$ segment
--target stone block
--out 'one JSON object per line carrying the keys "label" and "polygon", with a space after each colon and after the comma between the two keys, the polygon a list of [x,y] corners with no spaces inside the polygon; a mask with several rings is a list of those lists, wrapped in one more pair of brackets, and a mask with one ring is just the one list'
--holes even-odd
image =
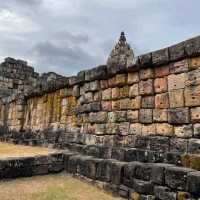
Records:
{"label": "stone block", "polygon": [[188,152],[194,154],[199,154],[200,152],[200,139],[189,139],[188,148]]}
{"label": "stone block", "polygon": [[180,153],[170,152],[168,152],[164,154],[164,162],[167,163],[172,164],[178,166],[182,165],[181,164],[181,157]]}
{"label": "stone block", "polygon": [[190,109],[191,117],[191,122],[200,122],[200,107],[194,107],[196,108],[192,108]]}
{"label": "stone block", "polygon": [[165,182],[167,186],[173,189],[184,191],[186,191],[187,177],[188,173],[194,171],[191,169],[180,167],[167,167],[165,172]]}
{"label": "stone block", "polygon": [[150,182],[140,180],[136,179],[134,179],[133,183],[133,187],[135,191],[141,194],[147,194],[145,195],[149,194],[153,194],[153,184]]}
{"label": "stone block", "polygon": [[138,72],[134,72],[132,73],[128,73],[128,78],[127,83],[130,84],[136,83],[139,82],[139,77]]}
{"label": "stone block", "polygon": [[108,122],[125,122],[127,119],[127,112],[125,111],[112,111],[114,112],[109,112],[108,115]]}
{"label": "stone block", "polygon": [[200,85],[200,69],[196,69],[198,70],[193,70],[188,72],[186,75],[186,86],[191,86]]}
{"label": "stone block", "polygon": [[120,110],[120,100],[115,100],[117,101],[112,101],[112,110]]}
{"label": "stone block", "polygon": [[139,122],[144,123],[152,123],[153,121],[153,113],[152,109],[140,109],[139,114]]}
{"label": "stone block", "polygon": [[156,122],[167,122],[168,118],[168,113],[167,109],[153,109],[153,121]]}
{"label": "stone block", "polygon": [[177,200],[182,200],[191,199],[191,195],[187,192],[178,191],[177,194]]}
{"label": "stone block", "polygon": [[152,66],[152,53],[147,53],[139,56],[139,60],[140,66],[144,68],[147,67]]}
{"label": "stone block", "polygon": [[155,135],[156,133],[156,128],[155,124],[150,124],[148,125],[142,125],[142,135],[146,136],[149,135]]}
{"label": "stone block", "polygon": [[186,87],[184,92],[185,102],[185,106],[199,106],[200,104],[200,85],[196,86],[194,86]]}
{"label": "stone block", "polygon": [[179,89],[177,90],[171,90],[169,93],[169,100],[170,106],[171,108],[184,107],[184,91],[183,89]]}
{"label": "stone block", "polygon": [[169,92],[171,90],[177,89],[181,89],[185,87],[186,77],[186,73],[182,73],[180,74],[172,74],[168,76],[168,88]]}
{"label": "stone block", "polygon": [[111,111],[112,109],[112,101],[101,101],[101,106],[103,111]]}
{"label": "stone block", "polygon": [[151,137],[149,140],[149,146],[150,150],[158,152],[168,152],[170,147],[169,137],[157,136],[153,136],[155,137]]}
{"label": "stone block", "polygon": [[135,135],[141,135],[142,127],[143,126],[139,123],[132,123],[134,124],[130,124],[130,126],[129,133]]}
{"label": "stone block", "polygon": [[102,112],[90,113],[89,115],[89,119],[91,123],[105,123],[107,120],[107,112],[101,111]]}
{"label": "stone block", "polygon": [[102,90],[105,89],[109,88],[108,87],[108,81],[106,80],[100,80],[100,86]]}
{"label": "stone block", "polygon": [[110,100],[112,97],[112,89],[110,88],[107,89],[102,91],[102,100]]}
{"label": "stone block", "polygon": [[139,94],[142,95],[150,95],[154,93],[153,80],[154,79],[149,79],[145,81],[140,81],[139,84]]}
{"label": "stone block", "polygon": [[129,97],[134,97],[139,95],[139,88],[137,83],[132,85],[131,84],[129,91]]}
{"label": "stone block", "polygon": [[127,120],[130,122],[138,122],[139,114],[138,110],[128,110],[127,113]]}
{"label": "stone block", "polygon": [[194,137],[199,138],[200,138],[200,123],[197,123],[193,125],[194,133]]}
{"label": "stone block", "polygon": [[175,108],[173,109],[169,109],[168,114],[168,122],[171,124],[180,124],[189,123],[190,121],[189,113],[189,109],[187,108]]}
{"label": "stone block", "polygon": [[111,158],[116,160],[123,161],[124,161],[125,155],[125,149],[123,148],[113,147],[112,150],[111,154]]}
{"label": "stone block", "polygon": [[197,58],[193,58],[189,59],[189,69],[191,70],[196,69],[200,67],[200,57],[195,57]]}
{"label": "stone block", "polygon": [[152,68],[148,68],[146,69],[141,69],[139,72],[139,76],[141,80],[149,79],[154,78],[154,70]]}
{"label": "stone block", "polygon": [[118,99],[120,96],[120,89],[117,87],[113,88],[112,89],[112,99]]}
{"label": "stone block", "polygon": [[128,122],[122,122],[124,123],[120,123],[119,126],[119,135],[123,136],[127,136],[129,132],[130,123]]}
{"label": "stone block", "polygon": [[115,87],[116,87],[116,77],[115,76],[113,77],[108,79],[108,87],[112,87],[110,88]]}
{"label": "stone block", "polygon": [[115,123],[107,123],[106,127],[107,133],[108,134],[118,134],[119,132],[119,124]]}
{"label": "stone block", "polygon": [[93,101],[93,93],[92,92],[88,92],[84,94],[84,103],[89,103]]}
{"label": "stone block", "polygon": [[172,192],[169,188],[161,186],[155,186],[154,191],[154,193],[156,197],[157,198],[161,200],[177,200],[177,196],[175,192]]}
{"label": "stone block", "polygon": [[187,147],[188,143],[187,139],[177,138],[171,138],[170,141],[170,151],[176,153],[186,153],[187,151]]}
{"label": "stone block", "polygon": [[154,81],[154,89],[155,93],[162,93],[167,91],[167,78],[165,77],[161,78],[156,78]]}
{"label": "stone block", "polygon": [[90,91],[98,91],[100,88],[100,84],[98,80],[90,82]]}
{"label": "stone block", "polygon": [[196,56],[198,56],[200,52],[200,37],[198,36],[196,37],[195,37],[184,42],[185,51],[187,55],[191,57]]}
{"label": "stone block", "polygon": [[169,46],[170,61],[174,61],[182,59],[187,55],[185,55],[184,42],[180,42],[182,43],[179,43],[170,47]]}
{"label": "stone block", "polygon": [[118,100],[120,101],[120,110],[125,110],[133,108],[131,106],[131,100],[129,98],[125,98],[125,99]]}
{"label": "stone block", "polygon": [[167,65],[163,66],[157,67],[155,69],[155,76],[156,78],[160,77],[164,77],[169,75],[169,66]]}
{"label": "stone block", "polygon": [[175,136],[182,138],[191,138],[193,135],[193,129],[192,124],[188,124],[190,125],[175,126],[174,128],[174,132]]}
{"label": "stone block", "polygon": [[116,77],[116,85],[118,86],[122,86],[126,84],[126,80],[127,78],[126,74],[117,74]]}
{"label": "stone block", "polygon": [[125,87],[121,87],[119,90],[120,94],[119,95],[120,98],[125,98],[129,97],[129,86],[123,86]]}
{"label": "stone block", "polygon": [[195,195],[196,195],[200,196],[200,172],[198,171],[196,172],[190,172],[188,175],[187,187],[189,192]]}
{"label": "stone block", "polygon": [[200,168],[200,155],[196,154],[185,154],[181,155],[181,162],[182,166],[196,170],[198,170],[199,172]]}
{"label": "stone block", "polygon": [[[137,135],[135,142],[135,148],[144,149],[150,148],[149,147],[150,137],[146,136],[143,136]],[[141,124],[140,124],[141,126],[143,125]]]}
{"label": "stone block", "polygon": [[106,133],[106,124],[95,124],[95,134],[98,135],[105,135]]}
{"label": "stone block", "polygon": [[169,52],[168,48],[164,48],[166,49],[163,49],[156,51],[152,53],[152,61],[154,66],[157,66],[167,64],[169,61]]}
{"label": "stone block", "polygon": [[183,60],[177,62],[173,63],[172,63],[168,66],[170,66],[170,72],[171,74],[175,73],[173,74],[187,72],[188,70],[188,60],[186,59]]}
{"label": "stone block", "polygon": [[173,136],[174,132],[173,131],[173,126],[167,123],[157,123],[156,126],[156,132],[158,135],[167,136]]}
{"label": "stone block", "polygon": [[94,101],[101,101],[101,92],[95,92],[94,91],[93,96]]}
{"label": "stone block", "polygon": [[154,104],[155,100],[154,101],[154,96],[146,96],[142,97],[142,108],[154,108]]}
{"label": "stone block", "polygon": [[161,109],[168,108],[169,108],[169,97],[168,93],[160,93],[162,94],[157,94],[155,97],[155,108]]}

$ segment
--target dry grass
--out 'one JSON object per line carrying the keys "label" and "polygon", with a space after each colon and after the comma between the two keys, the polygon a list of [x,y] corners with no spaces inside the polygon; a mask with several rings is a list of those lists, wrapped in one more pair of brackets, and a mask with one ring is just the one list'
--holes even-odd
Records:
{"label": "dry grass", "polygon": [[43,176],[39,176],[30,178],[23,178],[11,181],[0,182],[0,199],[3,200],[120,200],[120,198],[116,198],[95,187],[91,185],[74,178],[63,173],[61,174]]}
{"label": "dry grass", "polygon": [[28,156],[41,155],[43,155],[54,152],[57,150],[46,148],[38,147],[34,147],[19,145],[10,144],[6,143],[1,143],[0,141],[0,158],[11,157]]}

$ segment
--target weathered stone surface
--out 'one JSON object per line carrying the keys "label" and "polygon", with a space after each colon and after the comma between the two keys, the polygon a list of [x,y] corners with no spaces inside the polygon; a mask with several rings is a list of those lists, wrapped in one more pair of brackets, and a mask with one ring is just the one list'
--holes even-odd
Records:
{"label": "weathered stone surface", "polygon": [[160,77],[164,77],[169,75],[169,66],[167,65],[163,66],[157,67],[155,69],[155,76],[156,78]]}
{"label": "weathered stone surface", "polygon": [[105,123],[107,120],[107,112],[105,112],[101,111],[101,112],[94,113],[90,113],[89,118],[90,122],[95,123]]}
{"label": "weathered stone surface", "polygon": [[180,42],[182,43],[179,43],[170,47],[169,48],[170,61],[174,61],[179,60],[185,57],[185,55],[184,42]]}
{"label": "weathered stone surface", "polygon": [[168,122],[172,124],[181,124],[188,123],[190,122],[189,113],[189,109],[187,108],[177,108],[175,109],[169,109],[168,114]]}
{"label": "weathered stone surface", "polygon": [[154,104],[155,100],[154,102],[154,96],[146,96],[142,97],[142,108],[154,108]]}
{"label": "weathered stone surface", "polygon": [[118,99],[120,96],[120,89],[117,87],[113,88],[112,89],[112,99]]}
{"label": "weathered stone surface", "polygon": [[145,81],[140,81],[139,84],[139,94],[142,95],[147,95],[155,93],[154,92],[153,84],[153,80],[151,79],[149,79]]}
{"label": "weathered stone surface", "polygon": [[168,152],[170,147],[170,142],[168,137],[158,136],[154,136],[150,138],[149,142],[149,146],[150,150],[158,152]]}
{"label": "weathered stone surface", "polygon": [[139,55],[140,64],[141,66],[145,68],[145,67],[152,66],[152,54],[151,53],[147,53],[145,54],[144,54],[140,56]]}
{"label": "weathered stone surface", "polygon": [[121,98],[125,98],[129,97],[129,86],[123,86],[125,87],[121,87],[119,90],[120,93],[119,97]]}
{"label": "weathered stone surface", "polygon": [[126,74],[117,74],[116,77],[116,85],[118,86],[122,86],[126,84],[126,78],[127,80]]}
{"label": "weathered stone surface", "polygon": [[189,59],[189,69],[196,69],[200,67],[200,59],[198,56],[197,58],[193,58]]}
{"label": "weathered stone surface", "polygon": [[135,191],[141,194],[153,194],[153,184],[150,182],[140,180],[136,179],[134,179],[133,183],[133,187]]}
{"label": "weathered stone surface", "polygon": [[116,100],[118,101],[112,101],[112,110],[120,110],[120,100]]}
{"label": "weathered stone surface", "polygon": [[129,110],[127,112],[127,120],[130,122],[138,122],[139,114],[138,110],[133,110],[135,111]]}
{"label": "weathered stone surface", "polygon": [[112,101],[101,101],[101,106],[103,111],[111,111],[112,109]]}
{"label": "weathered stone surface", "polygon": [[190,172],[188,175],[188,183],[187,181],[188,191],[191,193],[199,196],[200,194],[200,173],[199,171],[197,172]]}
{"label": "weathered stone surface", "polygon": [[196,108],[192,108],[190,109],[191,115],[191,121],[194,122],[200,122],[200,107],[194,107]]}
{"label": "weathered stone surface", "polygon": [[146,136],[147,135],[155,135],[156,133],[156,128],[155,124],[150,124],[148,125],[142,125],[142,135]]}
{"label": "weathered stone surface", "polygon": [[173,132],[174,134],[173,130],[173,126],[167,123],[157,123],[156,126],[156,132],[158,135],[169,136],[173,136]]}
{"label": "weathered stone surface", "polygon": [[193,70],[188,72],[186,75],[186,86],[189,86],[200,85],[200,69],[196,69],[198,70]]}
{"label": "weathered stone surface", "polygon": [[113,112],[109,112],[108,115],[108,121],[111,122],[123,122],[127,121],[127,112],[125,111],[115,111]]}
{"label": "weathered stone surface", "polygon": [[193,128],[191,124],[189,125],[175,126],[174,129],[174,133],[177,137],[184,138],[191,138],[193,135]]}
{"label": "weathered stone surface", "polygon": [[188,61],[186,58],[185,60],[177,61],[179,62],[172,63],[168,66],[170,66],[170,73],[178,73],[187,72],[188,70]]}
{"label": "weathered stone surface", "polygon": [[100,84],[98,80],[95,81],[91,82],[90,83],[90,91],[96,91],[100,89]]}
{"label": "weathered stone surface", "polygon": [[131,84],[139,82],[139,77],[138,72],[134,72],[132,73],[128,73],[128,77],[127,84]]}
{"label": "weathered stone surface", "polygon": [[200,124],[198,123],[197,123],[193,125],[194,131],[194,137],[199,138],[200,138]]}
{"label": "weathered stone surface", "polygon": [[130,126],[129,133],[135,135],[141,135],[142,127],[143,126],[139,123],[132,123],[134,124],[130,124]]}
{"label": "weathered stone surface", "polygon": [[139,95],[139,89],[138,84],[134,84],[130,86],[129,95],[129,97],[134,97]]}
{"label": "weathered stone surface", "polygon": [[169,108],[169,97],[168,93],[160,93],[162,94],[157,94],[155,97],[155,108],[161,109],[168,108]]}
{"label": "weathered stone surface", "polygon": [[139,109],[141,106],[141,96],[138,96],[130,100],[130,109]]}
{"label": "weathered stone surface", "polygon": [[110,88],[107,89],[102,91],[102,100],[110,100],[112,97],[112,89]]}
{"label": "weathered stone surface", "polygon": [[175,75],[177,74],[172,74],[168,76],[168,90],[181,89],[185,87],[186,78],[186,74],[184,73],[180,73],[182,74],[179,74]]}
{"label": "weathered stone surface", "polygon": [[156,51],[152,53],[152,59],[153,65],[157,66],[158,65],[167,64],[169,61],[169,53],[168,48],[164,48],[166,49],[163,49]]}
{"label": "weathered stone surface", "polygon": [[139,76],[141,80],[149,79],[154,78],[154,72],[152,68],[148,68],[146,69],[141,69],[139,72]]}
{"label": "weathered stone surface", "polygon": [[153,121],[156,122],[167,122],[168,118],[168,113],[167,109],[153,109]]}
{"label": "weathered stone surface", "polygon": [[185,102],[185,106],[196,106],[200,105],[200,85],[196,86],[194,86],[186,87],[184,92]]}
{"label": "weathered stone surface", "polygon": [[179,89],[177,90],[171,90],[169,93],[169,100],[170,106],[171,108],[184,107],[184,91],[183,89]]}
{"label": "weathered stone surface", "polygon": [[176,193],[171,191],[170,190],[169,188],[161,186],[156,186],[154,189],[154,193],[157,198],[163,200],[170,200],[168,199],[173,200],[174,200],[178,199],[176,197]]}
{"label": "weathered stone surface", "polygon": [[194,56],[199,55],[200,49],[200,38],[198,35],[197,37],[190,39],[186,41],[185,41],[184,45],[186,53],[188,56]]}
{"label": "weathered stone surface", "polygon": [[187,152],[187,148],[188,142],[186,139],[178,138],[171,138],[170,141],[170,150],[171,152],[180,153],[185,153]]}
{"label": "weathered stone surface", "polygon": [[167,91],[167,78],[165,77],[161,78],[156,78],[154,81],[154,89],[155,93],[162,93]]}
{"label": "weathered stone surface", "polygon": [[107,89],[108,87],[108,81],[106,80],[100,80],[100,85],[101,89]]}
{"label": "weathered stone surface", "polygon": [[153,113],[152,109],[140,109],[139,114],[139,121],[142,123],[152,123],[153,121]]}
{"label": "weathered stone surface", "polygon": [[199,154],[200,152],[200,139],[189,139],[188,148],[188,152],[190,153]]}

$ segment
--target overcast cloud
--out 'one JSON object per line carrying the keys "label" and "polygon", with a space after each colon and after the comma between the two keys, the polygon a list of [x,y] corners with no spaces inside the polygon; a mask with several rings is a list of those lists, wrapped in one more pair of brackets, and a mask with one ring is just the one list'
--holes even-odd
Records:
{"label": "overcast cloud", "polygon": [[123,29],[127,35],[127,39],[133,48],[136,55],[138,55],[165,47],[200,34],[200,22],[199,24],[200,14],[199,10],[200,4],[200,0],[194,0],[187,1],[179,0],[0,0],[0,57],[1,61],[5,57],[11,57],[28,60],[29,63],[34,66],[36,71],[41,72],[54,71],[60,74],[67,75],[75,74],[80,70],[94,67],[101,64],[106,64],[106,59]]}

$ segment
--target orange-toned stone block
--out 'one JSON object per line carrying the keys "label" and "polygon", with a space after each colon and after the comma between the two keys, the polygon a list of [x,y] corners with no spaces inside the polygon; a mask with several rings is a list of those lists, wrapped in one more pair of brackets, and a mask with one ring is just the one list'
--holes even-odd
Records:
{"label": "orange-toned stone block", "polygon": [[122,86],[126,84],[127,75],[125,74],[117,74],[116,77],[116,85],[118,86]]}
{"label": "orange-toned stone block", "polygon": [[153,121],[156,122],[167,122],[168,118],[168,113],[167,109],[154,109],[153,112]]}
{"label": "orange-toned stone block", "polygon": [[155,97],[155,108],[163,109],[164,108],[169,108],[169,98],[168,93],[160,93],[162,94],[157,94]]}
{"label": "orange-toned stone block", "polygon": [[128,78],[127,83],[130,84],[136,83],[139,82],[139,77],[138,72],[134,72],[132,73],[128,73]]}
{"label": "orange-toned stone block", "polygon": [[170,73],[178,73],[187,72],[188,70],[188,60],[186,59],[184,60],[183,60],[176,62],[170,64]]}
{"label": "orange-toned stone block", "polygon": [[112,101],[112,110],[120,110],[120,100],[115,100],[117,101]]}
{"label": "orange-toned stone block", "polygon": [[156,79],[158,77],[163,77],[169,75],[169,66],[165,65],[167,66],[156,67],[155,70],[155,75]]}
{"label": "orange-toned stone block", "polygon": [[120,96],[120,89],[117,87],[113,88],[112,89],[112,99],[118,99]]}
{"label": "orange-toned stone block", "polygon": [[147,79],[154,78],[154,70],[152,68],[149,68],[145,69],[141,69],[139,72],[139,76],[141,80],[143,80]]}
{"label": "orange-toned stone block", "polygon": [[148,125],[142,125],[142,135],[146,136],[147,135],[155,135],[156,133],[156,128],[155,124],[150,124]]}
{"label": "orange-toned stone block", "polygon": [[129,91],[129,97],[134,97],[139,95],[139,88],[137,83],[132,85],[131,84]]}
{"label": "orange-toned stone block", "polygon": [[103,111],[111,111],[112,109],[112,101],[101,101],[101,106]]}
{"label": "orange-toned stone block", "polygon": [[156,132],[158,135],[167,136],[173,136],[174,132],[173,131],[173,126],[167,123],[160,123],[156,124]]}
{"label": "orange-toned stone block", "polygon": [[167,91],[167,78],[165,77],[161,78],[156,78],[154,81],[154,91],[157,93],[162,93]]}
{"label": "orange-toned stone block", "polygon": [[200,57],[195,57],[197,58],[193,58],[189,59],[189,69],[196,69],[200,67]]}
{"label": "orange-toned stone block", "polygon": [[168,76],[168,88],[169,92],[171,90],[177,89],[181,89],[185,87],[186,77],[186,73],[182,73],[180,74],[172,74]]}
{"label": "orange-toned stone block", "polygon": [[153,94],[154,93],[153,80],[154,79],[149,79],[145,81],[140,81],[139,84],[139,94],[142,95],[146,95]]}
{"label": "orange-toned stone block", "polygon": [[173,108],[180,107],[184,107],[184,91],[183,89],[180,89],[176,90],[171,90],[169,93],[169,97],[170,107]]}
{"label": "orange-toned stone block", "polygon": [[141,106],[141,96],[138,96],[130,100],[130,109],[139,109]]}

